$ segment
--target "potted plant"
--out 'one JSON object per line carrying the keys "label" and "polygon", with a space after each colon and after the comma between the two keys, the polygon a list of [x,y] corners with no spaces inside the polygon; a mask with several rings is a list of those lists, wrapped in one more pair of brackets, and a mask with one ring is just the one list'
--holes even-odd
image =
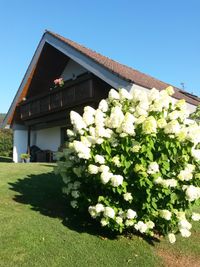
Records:
{"label": "potted plant", "polygon": [[22,162],[23,163],[29,163],[30,161],[30,155],[25,153],[24,153],[20,155]]}

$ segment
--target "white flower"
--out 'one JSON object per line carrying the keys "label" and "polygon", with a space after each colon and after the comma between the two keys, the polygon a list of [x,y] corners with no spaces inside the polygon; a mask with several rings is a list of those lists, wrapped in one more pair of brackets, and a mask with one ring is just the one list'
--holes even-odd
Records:
{"label": "white flower", "polygon": [[123,223],[123,219],[121,217],[117,216],[115,219],[117,224],[122,224]]}
{"label": "white flower", "polygon": [[147,92],[139,89],[134,89],[131,93],[133,97],[133,101],[135,102],[142,101],[140,102],[144,101],[146,101],[144,102],[148,101],[148,99]]}
{"label": "white flower", "polygon": [[88,210],[92,218],[96,218],[97,217],[97,213],[95,207],[93,206],[89,206]]}
{"label": "white flower", "polygon": [[181,219],[183,220],[180,220],[178,224],[180,230],[181,229],[185,229],[189,230],[193,227],[192,226],[186,219]]}
{"label": "white flower", "polygon": [[101,165],[99,168],[99,172],[109,172],[109,167],[105,165]]}
{"label": "white flower", "polygon": [[148,228],[148,229],[152,229],[156,226],[155,225],[153,221],[149,221],[147,222],[146,223],[146,224]]}
{"label": "white flower", "polygon": [[70,118],[71,122],[76,130],[79,132],[83,129],[87,128],[86,127],[86,125],[83,119],[77,112],[71,111],[70,114]]}
{"label": "white flower", "polygon": [[134,210],[130,209],[128,209],[126,215],[127,218],[130,219],[134,219],[137,215],[137,214]]}
{"label": "white flower", "polygon": [[200,159],[200,149],[196,149],[192,148],[191,153],[192,151],[192,155],[196,161],[199,161]]}
{"label": "white flower", "polygon": [[125,89],[123,88],[119,90],[119,95],[121,100],[127,99],[131,100],[132,99],[132,95]]}
{"label": "white flower", "polygon": [[166,220],[170,220],[172,215],[172,213],[170,211],[166,210],[161,210],[160,213],[160,217],[164,218]]}
{"label": "white flower", "polygon": [[187,164],[184,170],[181,170],[178,176],[178,178],[182,181],[188,181],[192,179],[193,177],[192,172],[194,171],[195,167],[195,166],[191,164]]}
{"label": "white flower", "polygon": [[127,192],[128,193],[123,194],[123,197],[125,201],[132,201],[133,197],[132,198],[132,194]]}
{"label": "white flower", "polygon": [[104,211],[104,207],[101,203],[97,203],[99,204],[96,204],[95,209],[97,213],[103,212]]}
{"label": "white flower", "polygon": [[67,135],[68,137],[72,137],[76,135],[75,134],[71,129],[67,129]]}
{"label": "white flower", "polygon": [[108,226],[108,221],[104,218],[102,218],[101,221],[100,221],[102,226],[105,227],[107,224]]}
{"label": "white flower", "polygon": [[99,104],[98,109],[99,109],[103,112],[107,112],[109,107],[108,108],[108,104],[106,100],[104,99],[102,99]]}
{"label": "white flower", "polygon": [[112,186],[117,187],[120,185],[122,185],[123,181],[123,177],[120,175],[113,175],[111,178],[111,182]]}
{"label": "white flower", "polygon": [[177,186],[177,182],[176,180],[172,178],[173,179],[164,179],[160,177],[157,178],[153,181],[155,182],[153,183],[161,185],[165,187],[170,187],[172,188]]}
{"label": "white flower", "polygon": [[91,147],[92,144],[90,139],[84,136],[81,136],[81,141],[85,146],[90,147]]}
{"label": "white flower", "polygon": [[152,102],[157,99],[159,99],[159,91],[157,89],[153,88],[149,91],[148,98],[150,102]]}
{"label": "white flower", "polygon": [[185,238],[190,237],[191,233],[188,229],[182,228],[184,229],[180,229],[180,234],[181,232],[182,237],[187,237]]}
{"label": "white flower", "polygon": [[157,129],[157,123],[156,119],[152,116],[149,117],[143,122],[142,127],[144,133],[147,134],[156,133]]}
{"label": "white flower", "polygon": [[116,157],[115,155],[112,159],[113,163],[118,167],[122,166],[121,165],[120,160],[118,154]]}
{"label": "white flower", "polygon": [[113,178],[113,174],[109,172],[105,171],[107,172],[102,172],[100,177],[103,184],[105,184],[109,182],[111,178],[112,176]]}
{"label": "white flower", "polygon": [[69,188],[65,187],[63,187],[62,190],[63,194],[67,194],[67,196],[70,192]]}
{"label": "white flower", "polygon": [[155,174],[155,173],[159,172],[159,164],[158,166],[157,162],[151,162],[148,167],[147,173],[151,174]]}
{"label": "white flower", "polygon": [[195,221],[200,221],[200,214],[198,213],[194,213],[193,211],[192,216],[192,220]]}
{"label": "white flower", "polygon": [[164,128],[164,132],[167,134],[178,134],[180,132],[181,128],[179,122],[176,120],[172,120],[174,121],[170,121]]}
{"label": "white flower", "polygon": [[76,141],[73,142],[73,146],[75,150],[78,154],[79,158],[88,159],[91,157],[90,154],[90,148],[83,144],[82,142],[74,140]]}
{"label": "white flower", "polygon": [[176,242],[176,238],[174,234],[173,233],[169,233],[168,236],[169,242],[172,244]]}
{"label": "white flower", "polygon": [[142,124],[145,120],[146,118],[147,117],[143,115],[143,116],[138,117],[135,122],[136,126],[138,124]]}
{"label": "white flower", "polygon": [[126,219],[125,224],[127,227],[131,226],[135,225],[134,224],[133,220],[127,220]]}
{"label": "white flower", "polygon": [[103,138],[97,138],[96,141],[97,144],[102,144],[104,140]]}
{"label": "white flower", "polygon": [[104,216],[107,217],[112,218],[112,220],[115,216],[115,212],[114,209],[113,209],[110,207],[105,207],[104,210]]}
{"label": "white flower", "polygon": [[162,185],[166,187],[171,187],[172,188],[177,186],[177,181],[176,180],[172,178],[173,179],[167,179],[165,180],[163,179]]}
{"label": "white flower", "polygon": [[177,136],[180,142],[181,141],[185,141],[185,140],[187,136],[187,128],[183,125],[182,124],[180,131],[177,135]]}
{"label": "white flower", "polygon": [[100,137],[111,138],[111,136],[113,133],[114,132],[110,129],[103,128],[105,127],[101,125],[97,125],[95,129],[95,133],[97,137]]}
{"label": "white flower", "polygon": [[148,228],[146,224],[144,222],[140,221],[138,221],[138,223],[134,225],[135,229],[140,232],[143,233],[145,233]]}
{"label": "white flower", "polygon": [[95,128],[91,126],[89,127],[89,131],[90,137],[91,135],[94,139],[95,137]]}
{"label": "white flower", "polygon": [[163,106],[161,101],[159,100],[155,100],[153,104],[151,106],[150,104],[149,111],[153,111],[160,112],[163,110]]}
{"label": "white flower", "polygon": [[111,100],[115,99],[119,99],[119,97],[120,99],[119,94],[116,90],[112,89],[109,91],[108,99],[109,98]]}
{"label": "white flower", "polygon": [[187,106],[186,107],[186,103],[185,99],[180,99],[182,100],[178,100],[175,104],[175,107],[181,109],[181,110],[184,109],[185,110]]}
{"label": "white flower", "polygon": [[80,188],[81,184],[79,181],[75,181],[73,185],[73,189],[77,189]]}
{"label": "white flower", "polygon": [[138,105],[136,106],[146,111],[148,111],[149,107],[149,103],[148,99],[143,99],[145,100],[140,101]]}
{"label": "white flower", "polygon": [[168,94],[166,90],[162,90],[160,93],[160,98],[159,100],[161,104],[162,102],[162,107],[168,109],[169,107],[169,105],[172,101],[172,99]]}
{"label": "white flower", "polygon": [[95,115],[95,123],[97,127],[98,127],[102,126],[103,128],[105,121],[105,114],[99,109],[97,109]]}
{"label": "white flower", "polygon": [[70,203],[72,207],[73,208],[77,208],[78,206],[78,202],[75,200],[71,201]]}
{"label": "white flower", "polygon": [[105,160],[103,156],[99,155],[95,155],[94,159],[96,163],[103,164],[105,163]]}
{"label": "white flower", "polygon": [[95,165],[91,164],[88,166],[88,172],[91,174],[97,174],[99,170],[99,167]]}
{"label": "white flower", "polygon": [[125,116],[120,128],[121,128],[121,129],[120,133],[121,131],[123,132],[133,136],[135,135],[135,125],[134,127],[135,118],[131,113],[127,112],[125,115]]}
{"label": "white flower", "polygon": [[174,94],[174,90],[172,86],[169,86],[165,89],[168,94],[169,96],[170,94],[170,96]]}
{"label": "white flower", "polygon": [[175,120],[179,118],[180,116],[180,112],[176,110],[172,111],[172,112],[168,114],[169,119],[171,120]]}
{"label": "white flower", "polygon": [[132,152],[136,153],[139,152],[139,151],[141,147],[140,145],[134,145],[132,149],[131,148]]}
{"label": "white flower", "polygon": [[175,211],[176,216],[179,221],[184,220],[186,219],[185,214],[185,212],[179,211]]}
{"label": "white flower", "polygon": [[76,199],[77,198],[79,198],[80,194],[80,192],[76,190],[71,192],[72,197]]}
{"label": "white flower", "polygon": [[134,114],[136,117],[145,116],[145,118],[148,114],[147,110],[138,105],[135,110]]}
{"label": "white flower", "polygon": [[166,120],[163,118],[162,118],[158,120],[157,123],[158,128],[164,128],[167,124]]}
{"label": "white flower", "polygon": [[164,178],[163,180],[163,178],[159,176],[159,177],[154,180],[155,185],[156,184],[163,185]]}
{"label": "white flower", "polygon": [[70,182],[71,179],[70,178],[66,173],[62,172],[59,174],[61,174],[63,181],[63,182],[67,184],[69,182]]}
{"label": "white flower", "polygon": [[195,165],[191,164],[187,164],[185,168],[187,170],[191,172],[193,172],[195,169]]}
{"label": "white flower", "polygon": [[198,187],[192,186],[194,185],[191,185],[184,187],[183,190],[185,189],[186,197],[187,200],[191,202],[200,198],[200,188]]}
{"label": "white flower", "polygon": [[186,170],[181,170],[178,176],[178,179],[182,181],[188,181],[192,179],[193,177],[192,173],[190,171]]}
{"label": "white flower", "polygon": [[199,126],[195,123],[191,124],[190,124],[188,128],[188,134],[187,138],[196,145],[196,144],[200,143],[200,126]]}
{"label": "white flower", "polygon": [[89,106],[85,106],[87,107],[84,107],[83,119],[87,126],[88,126],[94,123],[94,117],[96,110]]}
{"label": "white flower", "polygon": [[107,121],[107,126],[111,128],[120,128],[122,122],[124,118],[124,115],[121,109],[121,107],[116,106],[111,109],[111,113],[110,116]]}
{"label": "white flower", "polygon": [[73,183],[69,183],[67,186],[67,188],[71,191],[73,188]]}

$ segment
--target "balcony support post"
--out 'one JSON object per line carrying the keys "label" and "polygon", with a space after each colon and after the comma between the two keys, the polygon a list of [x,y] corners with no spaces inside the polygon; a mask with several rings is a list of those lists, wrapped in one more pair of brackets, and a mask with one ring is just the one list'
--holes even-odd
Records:
{"label": "balcony support post", "polygon": [[30,148],[31,134],[31,126],[28,126],[28,130],[27,141],[27,154],[30,154]]}

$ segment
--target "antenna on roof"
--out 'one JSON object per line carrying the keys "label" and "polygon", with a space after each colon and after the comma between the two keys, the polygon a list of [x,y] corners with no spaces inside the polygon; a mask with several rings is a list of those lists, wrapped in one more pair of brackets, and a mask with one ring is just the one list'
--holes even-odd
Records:
{"label": "antenna on roof", "polygon": [[185,90],[185,84],[186,83],[182,82],[180,84],[183,90]]}

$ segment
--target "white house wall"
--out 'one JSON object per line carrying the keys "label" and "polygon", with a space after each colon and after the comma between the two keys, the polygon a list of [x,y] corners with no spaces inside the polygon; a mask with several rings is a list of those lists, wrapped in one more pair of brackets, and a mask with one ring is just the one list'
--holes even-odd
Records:
{"label": "white house wall", "polygon": [[87,70],[79,64],[74,61],[70,59],[67,64],[61,76],[64,80],[65,81],[70,79],[74,79],[79,75],[83,74],[83,73],[87,72]]}
{"label": "white house wall", "polygon": [[60,127],[52,127],[54,128],[50,128],[39,130],[38,131],[37,129],[35,138],[36,140],[35,145],[39,147],[40,149],[45,150],[57,151],[61,144],[61,132]]}
{"label": "white house wall", "polygon": [[16,164],[17,163],[21,161],[20,155],[24,153],[27,153],[27,149],[28,131],[26,130],[14,130],[13,133],[13,160]]}

